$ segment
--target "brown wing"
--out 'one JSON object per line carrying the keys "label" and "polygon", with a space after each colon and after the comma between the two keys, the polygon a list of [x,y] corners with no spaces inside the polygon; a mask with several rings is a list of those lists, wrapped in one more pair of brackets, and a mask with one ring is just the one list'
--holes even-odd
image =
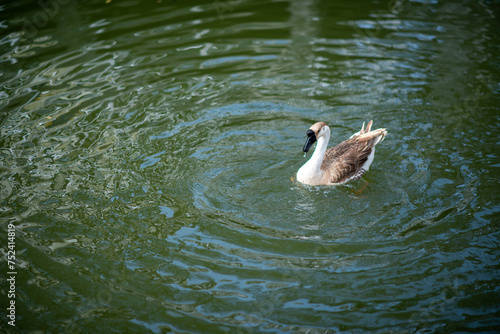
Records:
{"label": "brown wing", "polygon": [[329,173],[331,183],[341,183],[354,176],[361,171],[361,168],[368,158],[374,145],[378,142],[380,133],[375,133],[373,132],[373,136],[356,136],[341,143],[325,152],[325,156],[321,168]]}

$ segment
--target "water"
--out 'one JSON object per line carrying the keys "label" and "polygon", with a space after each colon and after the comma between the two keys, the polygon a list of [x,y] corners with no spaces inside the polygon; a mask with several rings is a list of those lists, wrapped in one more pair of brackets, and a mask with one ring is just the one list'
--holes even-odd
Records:
{"label": "water", "polygon": [[[9,282],[2,280],[0,326],[13,333],[430,333],[498,332],[500,327],[499,222],[500,52],[498,1],[364,1],[349,3],[337,1],[169,1],[103,1],[74,2],[50,0],[38,3],[4,1],[0,7],[1,116],[0,186],[2,277],[8,277],[8,227],[15,224],[15,298],[8,297]],[[380,145],[370,171],[360,180],[340,187],[305,187],[295,181],[295,173],[306,160],[302,152],[306,129],[316,121],[326,121],[332,129],[331,145],[347,138],[372,118],[375,126],[387,128],[389,135]],[[15,300],[15,326],[9,325],[7,306]]]}

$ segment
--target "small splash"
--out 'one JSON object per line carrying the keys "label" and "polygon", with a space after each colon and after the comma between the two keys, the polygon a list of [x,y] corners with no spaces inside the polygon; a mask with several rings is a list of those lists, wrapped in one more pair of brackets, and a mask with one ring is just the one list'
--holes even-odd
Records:
{"label": "small splash", "polygon": [[303,157],[306,158],[307,154],[305,151]]}

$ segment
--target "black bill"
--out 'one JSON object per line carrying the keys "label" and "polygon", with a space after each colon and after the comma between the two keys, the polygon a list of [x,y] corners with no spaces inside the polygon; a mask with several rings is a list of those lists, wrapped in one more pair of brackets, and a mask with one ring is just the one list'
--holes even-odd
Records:
{"label": "black bill", "polygon": [[310,148],[316,141],[317,140],[314,131],[310,130],[309,130],[307,132],[307,137],[306,142],[303,148],[304,153],[305,152],[308,152]]}

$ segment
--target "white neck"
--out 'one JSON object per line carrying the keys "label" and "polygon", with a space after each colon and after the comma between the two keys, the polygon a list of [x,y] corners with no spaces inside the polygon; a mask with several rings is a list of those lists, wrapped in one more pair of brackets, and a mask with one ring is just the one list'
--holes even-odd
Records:
{"label": "white neck", "polygon": [[317,145],[315,150],[313,154],[309,160],[306,164],[311,166],[309,168],[313,169],[315,172],[319,172],[324,156],[325,153],[328,145],[330,134],[327,132],[326,134],[320,137],[317,141]]}
{"label": "white neck", "polygon": [[300,168],[297,174],[297,179],[301,182],[309,184],[313,184],[317,183],[322,179],[324,172],[320,169],[328,144],[330,137],[330,133],[329,128],[325,134],[319,137],[315,150],[313,154],[309,160]]}

